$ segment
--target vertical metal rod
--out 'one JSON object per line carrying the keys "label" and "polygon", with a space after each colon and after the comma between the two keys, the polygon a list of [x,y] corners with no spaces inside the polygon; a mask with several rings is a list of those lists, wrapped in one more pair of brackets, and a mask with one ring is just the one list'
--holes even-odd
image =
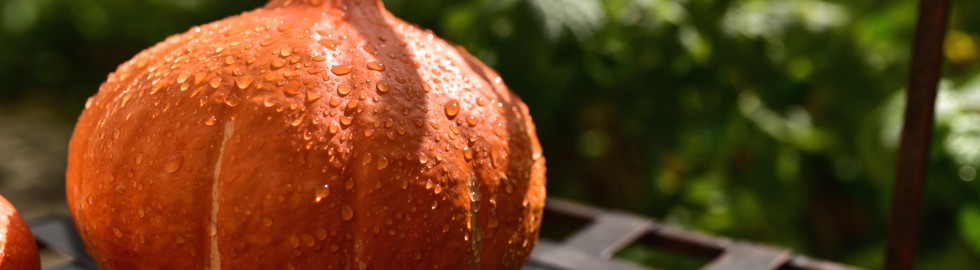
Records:
{"label": "vertical metal rod", "polygon": [[926,174],[930,142],[934,119],[934,110],[938,84],[942,71],[943,58],[942,52],[946,29],[949,5],[948,0],[919,0],[919,15],[910,67],[905,115],[895,180],[893,189],[887,239],[886,269],[897,270],[908,270],[913,268],[919,233],[924,178]]}

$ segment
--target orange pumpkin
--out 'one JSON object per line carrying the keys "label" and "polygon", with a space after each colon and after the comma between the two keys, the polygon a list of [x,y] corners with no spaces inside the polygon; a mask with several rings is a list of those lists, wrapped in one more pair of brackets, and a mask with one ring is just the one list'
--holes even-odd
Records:
{"label": "orange pumpkin", "polygon": [[29,228],[23,219],[16,210],[4,197],[0,196],[0,270],[23,270],[40,269],[40,264],[37,245]]}
{"label": "orange pumpkin", "polygon": [[87,249],[103,269],[405,269],[518,269],[528,257],[537,238],[545,195],[545,164],[526,105],[506,87],[499,76],[467,52],[389,14],[378,0],[273,0],[267,6],[172,36],[121,65],[86,104],[70,142],[67,178],[68,204]]}

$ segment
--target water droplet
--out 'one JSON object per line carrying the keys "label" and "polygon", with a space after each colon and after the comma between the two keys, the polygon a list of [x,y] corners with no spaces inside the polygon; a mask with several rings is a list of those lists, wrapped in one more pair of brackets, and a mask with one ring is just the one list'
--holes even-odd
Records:
{"label": "water droplet", "polygon": [[338,85],[337,90],[338,94],[342,95],[340,96],[345,96],[349,94],[352,90],[352,87],[346,84],[340,84],[342,85]]}
{"label": "water droplet", "polygon": [[288,48],[284,48],[280,51],[280,55],[283,57],[287,57],[291,55],[292,53],[292,49]]}
{"label": "water droplet", "polygon": [[472,127],[474,127],[478,124],[479,120],[474,116],[476,115],[469,115],[466,119],[467,124]]}
{"label": "water droplet", "polygon": [[283,59],[279,58],[276,58],[272,60],[271,65],[274,69],[278,69],[284,67],[286,63],[287,62]]}
{"label": "water droplet", "polygon": [[313,236],[309,234],[304,234],[302,237],[302,243],[308,247],[313,247],[315,243],[314,240]]}
{"label": "water droplet", "polygon": [[277,101],[271,97],[266,97],[263,102],[263,106],[267,107],[271,107],[276,105],[277,103]]}
{"label": "water droplet", "polygon": [[434,183],[430,180],[432,179],[428,179],[426,182],[425,187],[428,191],[428,189],[432,189],[434,185]]}
{"label": "water droplet", "polygon": [[482,97],[478,97],[480,98],[477,98],[477,104],[480,106],[485,106],[487,101],[486,100],[486,99]]}
{"label": "water droplet", "polygon": [[383,156],[382,156],[378,158],[377,169],[380,170],[385,168],[388,166],[389,162],[387,158]]}
{"label": "water droplet", "polygon": [[293,248],[298,248],[300,243],[298,238],[295,234],[291,234],[293,235],[290,235],[288,240],[290,244]]}
{"label": "water droplet", "polygon": [[113,233],[116,238],[120,238],[122,237],[122,233],[120,229],[118,228],[113,228]]}
{"label": "water droplet", "polygon": [[291,29],[295,26],[295,24],[291,22],[285,22],[287,23],[280,24],[277,28],[278,31],[283,32],[287,31]]}
{"label": "water droplet", "polygon": [[377,87],[378,92],[383,93],[388,93],[390,90],[389,86],[387,83],[383,82],[378,82]]}
{"label": "water droplet", "polygon": [[225,59],[225,64],[230,65],[234,64],[235,60],[234,56],[227,56]]}
{"label": "water droplet", "polygon": [[345,188],[346,190],[350,190],[354,187],[354,183],[352,179],[347,179],[345,183]]}
{"label": "water droplet", "polygon": [[368,68],[372,70],[379,71],[383,71],[385,70],[385,66],[381,63],[377,62],[369,62],[367,65]]}
{"label": "water droplet", "polygon": [[359,101],[355,99],[347,103],[347,107],[346,105],[347,110],[352,110],[357,108],[359,104]]}
{"label": "water droplet", "polygon": [[214,116],[210,116],[205,120],[205,124],[209,126],[213,126],[214,125],[216,121],[216,117]]}
{"label": "water droplet", "polygon": [[209,85],[213,88],[217,88],[221,86],[221,82],[222,82],[221,78],[215,77],[210,80]]}
{"label": "water droplet", "polygon": [[190,73],[186,70],[179,73],[176,79],[177,83],[184,83],[190,77]]}
{"label": "water droplet", "polygon": [[340,43],[339,41],[330,40],[326,39],[320,39],[322,40],[318,40],[318,43],[327,48],[331,50],[336,50]]}
{"label": "water droplet", "polygon": [[339,66],[334,66],[331,68],[331,72],[337,76],[341,76],[346,75],[352,72],[352,68],[349,66],[337,65]]}
{"label": "water droplet", "polygon": [[235,81],[238,88],[243,90],[250,86],[251,84],[254,80],[254,78],[250,76],[245,76],[241,77],[237,77]]}
{"label": "water droplet", "polygon": [[183,162],[182,157],[176,156],[178,157],[173,157],[166,163],[164,168],[166,172],[171,173],[173,173],[177,171],[181,168]]}
{"label": "water droplet", "polygon": [[441,185],[437,184],[434,187],[434,192],[435,194],[439,194],[441,193],[443,189]]}
{"label": "water droplet", "polygon": [[431,204],[431,209],[434,210],[438,207],[438,201],[433,201],[432,206]]}
{"label": "water droplet", "polygon": [[329,185],[323,185],[322,188],[317,189],[316,193],[316,197],[315,202],[319,202],[330,195]]}
{"label": "water droplet", "polygon": [[342,101],[341,99],[334,98],[330,98],[332,99],[329,102],[329,106],[332,107],[336,107],[340,105]]}
{"label": "water droplet", "polygon": [[316,234],[316,238],[321,241],[326,239],[327,235],[327,231],[323,228],[318,228]]}
{"label": "water droplet", "polygon": [[348,221],[352,219],[354,215],[354,211],[353,210],[350,206],[346,205],[345,204],[342,208],[341,213],[342,219],[346,221]]}
{"label": "water droplet", "polygon": [[307,91],[306,93],[308,103],[309,102],[314,102],[318,100],[323,97],[323,95],[314,91]]}
{"label": "water droplet", "polygon": [[460,109],[458,101],[454,100],[450,100],[452,101],[448,102],[444,105],[445,113],[450,118],[454,117],[459,113]]}
{"label": "water droplet", "polygon": [[271,226],[273,222],[271,218],[267,216],[266,216],[262,218],[263,225],[266,227],[271,227]]}
{"label": "water droplet", "polygon": [[316,56],[311,59],[315,62],[322,62],[326,61],[326,58],[323,56]]}

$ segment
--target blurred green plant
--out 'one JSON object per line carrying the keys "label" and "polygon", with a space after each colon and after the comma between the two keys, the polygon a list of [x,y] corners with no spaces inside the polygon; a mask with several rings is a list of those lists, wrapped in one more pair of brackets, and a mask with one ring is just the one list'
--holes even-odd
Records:
{"label": "blurred green plant", "polygon": [[[880,268],[894,161],[902,114],[902,89],[907,77],[909,47],[916,16],[916,1],[763,0],[385,0],[392,12],[463,46],[496,69],[531,108],[548,161],[549,194],[655,216],[667,222],[707,232],[786,246],[801,252],[868,268]],[[262,0],[238,1],[8,0],[0,4],[0,112],[40,106],[56,111],[65,123],[72,123],[85,100],[116,65],[171,34],[264,4]],[[931,158],[920,261],[922,268],[980,268],[980,188],[975,182],[980,156],[980,80],[977,73],[980,1],[956,1],[945,52],[948,61]],[[643,260],[662,257],[631,249],[625,256]]]}

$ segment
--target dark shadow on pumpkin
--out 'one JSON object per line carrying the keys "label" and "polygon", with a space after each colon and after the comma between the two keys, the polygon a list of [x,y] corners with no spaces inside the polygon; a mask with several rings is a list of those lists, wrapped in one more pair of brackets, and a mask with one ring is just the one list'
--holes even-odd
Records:
{"label": "dark shadow on pumpkin", "polygon": [[[416,121],[427,122],[427,112],[419,109],[429,107],[428,96],[422,90],[421,84],[424,80],[413,64],[415,60],[409,47],[409,41],[394,29],[395,25],[402,23],[384,9],[380,0],[343,1],[335,0],[333,4],[340,5],[347,3],[346,12],[347,22],[364,38],[365,44],[348,44],[357,47],[356,51],[371,51],[366,46],[375,50],[377,54],[361,54],[369,58],[359,60],[353,75],[376,72],[362,65],[369,62],[378,62],[385,67],[379,80],[372,74],[350,80],[357,83],[351,95],[379,96],[378,112],[364,111],[353,116],[362,118],[351,125],[350,129],[362,131],[376,128],[375,123],[381,123],[372,137],[354,134],[352,148],[357,149],[350,159],[343,177],[352,177],[361,188],[354,188],[353,193],[345,195],[344,201],[355,209],[364,210],[347,225],[347,231],[352,232],[360,239],[375,239],[381,235],[389,239],[374,244],[374,252],[384,248],[399,251],[381,256],[375,253],[370,264],[375,265],[390,265],[394,262],[404,262],[412,260],[411,256],[425,245],[421,242],[408,239],[424,240],[428,231],[442,226],[426,226],[422,228],[412,228],[421,234],[407,238],[389,237],[388,230],[406,230],[397,225],[386,224],[385,220],[398,218],[412,201],[404,202],[405,194],[419,194],[412,189],[425,188],[414,182],[413,177],[426,175],[424,166],[416,160],[408,161],[405,157],[427,152],[422,146],[425,139],[431,136],[426,128],[413,128]],[[391,162],[384,173],[379,173],[374,164],[384,156]],[[374,181],[381,181],[385,191],[371,192]],[[347,249],[357,252],[359,241],[355,239],[348,243]],[[390,87],[387,93],[379,92],[377,83],[385,83]],[[379,174],[404,179],[368,179]],[[398,126],[406,124],[407,134],[396,133]],[[361,164],[368,154],[373,155],[370,165]],[[368,210],[383,217],[364,218]],[[364,228],[386,228],[380,234]],[[408,181],[407,190],[402,190],[399,181]],[[384,122],[394,118],[394,126],[387,126]],[[404,213],[408,215],[418,215],[417,219],[421,220],[421,213]],[[351,261],[347,266],[358,267],[357,263]],[[371,102],[369,98],[362,102]],[[418,202],[424,198],[415,198]]]}

